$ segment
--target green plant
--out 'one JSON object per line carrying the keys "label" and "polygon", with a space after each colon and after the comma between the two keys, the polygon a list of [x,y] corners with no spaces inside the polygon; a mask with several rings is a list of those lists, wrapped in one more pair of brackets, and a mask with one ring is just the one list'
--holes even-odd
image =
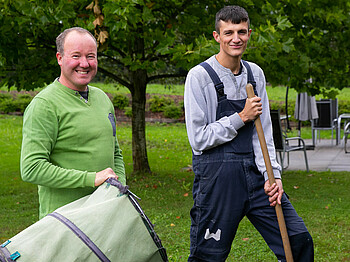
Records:
{"label": "green plant", "polygon": [[7,113],[11,112],[12,103],[13,99],[11,95],[8,93],[0,93],[0,112],[3,113],[7,114]]}
{"label": "green plant", "polygon": [[16,110],[17,111],[23,114],[26,108],[29,104],[33,98],[31,95],[27,94],[19,94],[15,100]]}
{"label": "green plant", "polygon": [[7,114],[11,112],[14,112],[16,107],[15,104],[15,103],[13,99],[5,99],[0,102],[0,112]]}
{"label": "green plant", "polygon": [[0,92],[0,103],[5,100],[12,99],[12,98],[11,94],[6,92],[7,93]]}
{"label": "green plant", "polygon": [[[269,100],[270,109],[273,110],[275,110],[280,109],[280,113],[282,114],[286,114],[285,102],[272,100]],[[290,115],[290,120],[295,120],[294,118],[295,104],[295,100],[289,100],[288,103],[288,115]]]}
{"label": "green plant", "polygon": [[130,118],[132,117],[132,107],[125,107],[125,115]]}
{"label": "green plant", "polygon": [[7,114],[9,113],[18,112],[22,114],[23,114],[25,109],[31,101],[33,97],[28,94],[20,94],[16,96],[18,97],[13,97],[9,94],[1,94],[0,99],[0,112]]}
{"label": "green plant", "polygon": [[182,109],[183,111],[184,109],[184,102],[182,99],[179,103],[179,105]]}
{"label": "green plant", "polygon": [[338,100],[338,112],[339,116],[341,114],[350,112],[350,105],[349,101],[343,100]]}
{"label": "green plant", "polygon": [[164,106],[164,116],[167,118],[177,119],[181,117],[183,113],[182,108],[179,106],[174,105],[176,104],[172,104]]}
{"label": "green plant", "polygon": [[129,105],[129,99],[126,95],[118,94],[113,97],[112,102],[115,108],[116,107],[118,109],[122,110]]}
{"label": "green plant", "polygon": [[163,112],[165,107],[165,106],[170,105],[174,103],[174,101],[169,98],[162,96],[163,97],[157,96],[153,96],[149,101],[149,108],[151,112]]}

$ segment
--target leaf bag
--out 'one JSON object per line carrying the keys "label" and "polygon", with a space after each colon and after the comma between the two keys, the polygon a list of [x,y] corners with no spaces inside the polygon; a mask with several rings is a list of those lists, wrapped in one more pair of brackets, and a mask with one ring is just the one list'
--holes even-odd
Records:
{"label": "leaf bag", "polygon": [[91,194],[59,208],[5,242],[0,247],[0,262],[25,262],[48,261],[53,262],[72,261],[93,262],[99,261],[124,262],[140,262],[146,261],[153,262],[168,261],[166,251],[154,230],[153,226],[137,202],[136,196],[118,181],[110,178]]}

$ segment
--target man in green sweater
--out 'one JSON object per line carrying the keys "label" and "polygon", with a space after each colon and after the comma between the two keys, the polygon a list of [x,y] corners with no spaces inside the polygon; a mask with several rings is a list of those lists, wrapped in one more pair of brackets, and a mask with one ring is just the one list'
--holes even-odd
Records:
{"label": "man in green sweater", "polygon": [[126,182],[124,164],[120,148],[116,136],[116,124],[114,108],[109,98],[102,90],[88,85],[97,73],[97,42],[91,33],[84,29],[75,27],[66,30],[56,38],[57,50],[57,60],[61,70],[60,77],[35,96],[25,111],[23,121],[23,137],[21,155],[21,171],[22,179],[38,185],[39,203],[39,218],[43,217],[59,207],[92,193],[96,187],[102,184],[108,177],[118,178],[124,185]]}

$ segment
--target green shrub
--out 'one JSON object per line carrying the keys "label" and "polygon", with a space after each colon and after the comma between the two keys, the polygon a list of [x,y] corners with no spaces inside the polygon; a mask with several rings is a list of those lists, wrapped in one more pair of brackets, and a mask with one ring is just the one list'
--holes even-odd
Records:
{"label": "green shrub", "polygon": [[182,99],[179,103],[179,105],[182,109],[184,112],[184,102]]}
{"label": "green shrub", "polygon": [[127,96],[119,94],[118,94],[113,97],[112,102],[114,106],[115,107],[121,110],[122,110],[129,105],[129,98]]}
{"label": "green shrub", "polygon": [[0,112],[3,113],[8,114],[6,113],[12,112],[13,106],[13,97],[8,93],[0,93]]}
{"label": "green shrub", "polygon": [[270,110],[278,110],[278,109],[282,110],[282,105],[277,101],[272,101],[271,99],[270,104]]}
{"label": "green shrub", "polygon": [[[277,101],[271,100],[269,101],[270,109],[272,110],[276,110],[280,109],[280,113],[282,114],[286,114],[285,103],[284,101]],[[292,116],[291,117],[290,119],[294,119],[295,121],[294,117],[295,105],[295,101],[291,100],[289,101],[288,102],[288,115]]]}
{"label": "green shrub", "polygon": [[125,107],[125,114],[126,116],[131,118],[132,116],[132,107]]}
{"label": "green shrub", "polygon": [[3,113],[7,114],[11,112],[15,112],[16,111],[16,107],[15,100],[11,99],[5,99],[0,102],[0,112]]}
{"label": "green shrub", "polygon": [[181,117],[183,113],[182,108],[179,106],[174,105],[176,104],[172,104],[170,105],[166,105],[164,108],[164,116],[167,118],[177,119]]}
{"label": "green shrub", "polygon": [[4,113],[6,114],[15,112],[19,112],[23,114],[26,108],[31,101],[33,97],[28,94],[20,94],[16,97],[14,98],[9,94],[0,94],[0,112]]}
{"label": "green shrub", "polygon": [[350,103],[348,101],[344,100],[338,100],[338,115],[345,113],[346,113],[350,112]]}
{"label": "green shrub", "polygon": [[12,100],[13,99],[11,95],[8,93],[0,93],[0,103],[5,100]]}
{"label": "green shrub", "polygon": [[165,97],[153,96],[149,101],[149,108],[151,112],[163,112],[165,107],[166,106],[174,104],[174,101],[169,98]]}
{"label": "green shrub", "polygon": [[21,112],[23,114],[26,108],[29,104],[33,98],[33,97],[27,94],[23,94],[25,95],[18,95],[16,99],[15,100],[16,110],[17,112]]}

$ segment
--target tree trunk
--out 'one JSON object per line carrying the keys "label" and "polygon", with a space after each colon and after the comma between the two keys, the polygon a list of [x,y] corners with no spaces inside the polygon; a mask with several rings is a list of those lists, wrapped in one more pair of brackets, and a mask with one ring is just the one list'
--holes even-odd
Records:
{"label": "tree trunk", "polygon": [[132,72],[131,76],[133,84],[133,92],[131,92],[132,98],[132,145],[133,167],[133,173],[149,173],[151,172],[148,160],[147,153],[146,141],[145,130],[145,115],[146,95],[147,77],[147,73],[143,70],[139,69],[139,70]]}

